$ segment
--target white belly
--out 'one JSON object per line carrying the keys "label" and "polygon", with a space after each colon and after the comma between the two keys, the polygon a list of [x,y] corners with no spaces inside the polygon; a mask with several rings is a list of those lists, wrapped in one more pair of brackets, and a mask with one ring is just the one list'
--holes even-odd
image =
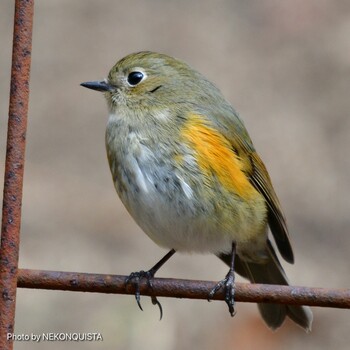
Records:
{"label": "white belly", "polygon": [[237,245],[237,252],[243,256],[255,256],[265,249],[266,241],[266,223],[263,211],[255,211],[255,204],[240,200],[235,194],[229,193],[216,182],[211,189],[201,178],[193,158],[189,155],[188,166],[179,164],[169,156],[162,153],[161,146],[151,150],[136,134],[128,134],[127,143],[121,144],[115,136],[116,132],[111,137],[107,137],[107,150],[115,187],[123,203],[137,223],[149,237],[159,245],[169,249],[174,249],[178,251],[219,253],[224,252],[230,252],[234,240]]}

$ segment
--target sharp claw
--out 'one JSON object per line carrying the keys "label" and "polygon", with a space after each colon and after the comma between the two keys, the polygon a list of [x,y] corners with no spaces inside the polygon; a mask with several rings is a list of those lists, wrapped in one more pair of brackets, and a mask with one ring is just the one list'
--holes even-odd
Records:
{"label": "sharp claw", "polygon": [[229,311],[231,315],[231,317],[234,317],[236,315],[236,311],[233,306],[232,306],[231,310],[229,307]]}
{"label": "sharp claw", "polygon": [[157,305],[159,307],[160,315],[160,319],[158,320],[161,320],[163,316],[163,310],[161,304],[158,300],[156,296],[152,296],[151,298],[152,302],[153,305]]}
{"label": "sharp claw", "polygon": [[140,298],[138,298],[135,296],[137,303],[141,311],[143,311],[143,309],[140,302]]}
{"label": "sharp claw", "polygon": [[234,303],[234,292],[233,285],[229,286],[225,286],[227,287],[225,298],[225,301],[228,306],[231,316],[232,318],[235,314]]}
{"label": "sharp claw", "polygon": [[143,310],[143,309],[141,305],[140,298],[139,284],[139,280],[138,283],[136,285],[136,289],[135,298],[139,307],[142,312]]}

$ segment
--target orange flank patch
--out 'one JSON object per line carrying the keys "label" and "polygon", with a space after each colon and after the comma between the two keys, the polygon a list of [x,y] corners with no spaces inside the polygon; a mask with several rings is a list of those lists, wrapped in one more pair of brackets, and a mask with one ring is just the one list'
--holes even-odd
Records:
{"label": "orange flank patch", "polygon": [[197,161],[200,168],[207,176],[214,174],[220,182],[224,188],[235,193],[241,197],[247,199],[256,196],[257,192],[251,184],[242,169],[243,165],[239,157],[235,154],[229,141],[219,132],[210,126],[209,122],[204,120],[202,116],[191,114],[182,131],[182,135],[189,145],[194,148],[197,156]]}

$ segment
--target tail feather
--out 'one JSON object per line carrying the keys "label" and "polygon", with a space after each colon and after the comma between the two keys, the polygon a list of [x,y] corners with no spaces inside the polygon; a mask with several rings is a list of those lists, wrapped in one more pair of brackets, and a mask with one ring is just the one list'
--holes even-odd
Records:
{"label": "tail feather", "polygon": [[[235,271],[242,276],[248,279],[253,283],[288,285],[288,280],[282,267],[270,242],[268,240],[267,249],[269,258],[266,263],[260,264],[243,261],[237,254],[235,260]],[[313,317],[310,308],[305,306],[298,306],[278,304],[259,303],[258,306],[260,312],[264,320],[269,327],[273,329],[276,329],[282,325],[286,317],[290,318],[308,332],[311,331],[311,326]],[[228,265],[230,262],[230,256],[223,254],[218,257]]]}

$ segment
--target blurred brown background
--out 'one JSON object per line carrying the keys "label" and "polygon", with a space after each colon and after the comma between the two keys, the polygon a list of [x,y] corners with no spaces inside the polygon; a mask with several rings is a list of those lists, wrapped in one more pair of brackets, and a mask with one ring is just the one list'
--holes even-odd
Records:
{"label": "blurred brown background", "polygon": [[[150,266],[165,253],[140,231],[122,206],[114,190],[105,155],[104,138],[107,110],[103,97],[80,87],[79,82],[104,78],[114,63],[128,53],[146,49],[163,52],[183,59],[215,82],[240,113],[269,171],[286,213],[295,249],[296,261],[294,266],[284,265],[293,284],[340,288],[349,287],[350,217],[350,158],[348,153],[350,144],[350,3],[346,0],[189,1],[139,0],[122,1],[102,0],[37,0],[35,6],[30,104],[28,129],[20,258],[20,266],[25,268],[124,274]],[[255,305],[238,303],[236,316],[232,320],[224,303],[161,298],[165,317],[159,322],[159,313],[147,297],[141,298],[145,312],[139,311],[133,297],[22,289],[18,291],[16,315],[16,333],[71,332],[101,332],[104,342],[87,342],[15,343],[15,349],[204,349],[349,349],[350,311],[315,308],[313,331],[309,336],[289,322],[273,334],[261,320]],[[1,54],[0,59],[0,170],[3,175],[8,107],[13,21],[13,1],[1,0],[0,5]],[[216,257],[178,254],[160,271],[159,276],[219,280],[226,274],[226,268]]]}

